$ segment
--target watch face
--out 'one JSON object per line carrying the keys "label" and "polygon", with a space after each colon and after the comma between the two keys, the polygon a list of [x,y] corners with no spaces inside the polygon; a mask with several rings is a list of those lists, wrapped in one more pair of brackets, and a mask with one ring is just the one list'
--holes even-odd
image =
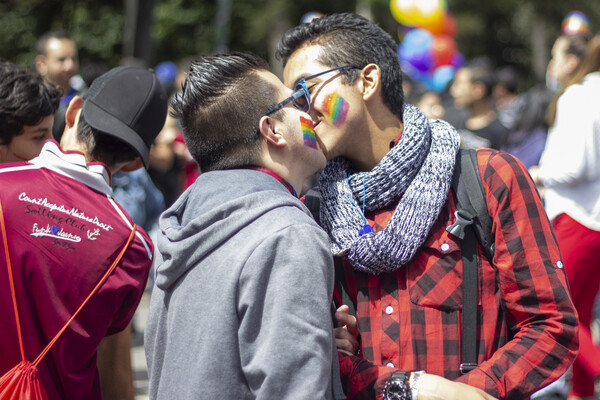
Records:
{"label": "watch face", "polygon": [[402,372],[394,372],[387,381],[383,391],[384,396],[384,400],[411,400],[412,397],[408,383],[409,374]]}

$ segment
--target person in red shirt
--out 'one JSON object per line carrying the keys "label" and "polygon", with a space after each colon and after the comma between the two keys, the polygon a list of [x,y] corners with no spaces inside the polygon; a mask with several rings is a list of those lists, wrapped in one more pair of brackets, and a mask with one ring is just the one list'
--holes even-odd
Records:
{"label": "person in red shirt", "polygon": [[[142,68],[118,67],[96,79],[83,99],[77,96],[71,101],[65,115],[66,128],[60,145],[52,139],[46,141],[39,156],[27,162],[6,163],[0,166],[0,202],[6,229],[5,245],[0,247],[0,376],[24,359],[33,361],[71,317],[124,249],[124,254],[108,278],[37,365],[44,388],[50,399],[102,399],[97,364],[97,347],[104,337],[121,331],[128,326],[145,288],[153,256],[153,245],[143,229],[135,226],[132,219],[112,197],[111,175],[118,170],[126,171],[148,166],[150,145],[164,124],[167,111],[167,97],[153,72]],[[19,322],[15,315],[8,270],[12,271]]]}
{"label": "person in red shirt", "polygon": [[382,398],[386,383],[402,399],[447,399],[480,398],[525,399],[535,391],[560,377],[574,360],[578,347],[577,315],[573,307],[558,246],[542,204],[525,167],[511,155],[489,149],[477,150],[477,160],[495,240],[495,256],[488,262],[479,243],[477,250],[478,271],[477,366],[469,371],[461,367],[461,337],[463,301],[463,265],[460,241],[445,229],[455,222],[456,203],[450,188],[459,146],[457,131],[443,120],[428,120],[417,108],[403,102],[402,74],[393,39],[377,25],[356,14],[332,14],[298,26],[285,33],[278,46],[278,55],[284,64],[284,82],[289,88],[305,84],[311,96],[311,113],[319,143],[329,162],[319,178],[321,195],[320,222],[330,236],[332,253],[342,259],[344,275],[335,278],[345,283],[356,310],[359,338],[353,335],[352,317],[336,314],[347,326],[345,332],[338,331],[338,347],[354,349],[354,344],[360,343],[358,356],[340,352],[340,366],[349,399]]}

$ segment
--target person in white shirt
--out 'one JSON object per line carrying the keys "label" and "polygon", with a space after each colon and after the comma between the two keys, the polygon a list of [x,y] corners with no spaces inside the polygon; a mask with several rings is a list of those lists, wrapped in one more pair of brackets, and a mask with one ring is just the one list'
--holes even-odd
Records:
{"label": "person in white shirt", "polygon": [[594,395],[594,381],[600,381],[600,349],[592,340],[590,329],[593,306],[600,287],[600,271],[597,260],[597,254],[600,249],[600,106],[600,33],[590,41],[586,54],[574,76],[558,99],[555,118],[549,132],[546,144],[539,166],[533,167],[530,171],[537,184],[544,190],[546,211],[553,225],[562,254],[574,304],[579,314],[580,342],[579,354],[573,365],[573,380],[569,399],[592,399]]}

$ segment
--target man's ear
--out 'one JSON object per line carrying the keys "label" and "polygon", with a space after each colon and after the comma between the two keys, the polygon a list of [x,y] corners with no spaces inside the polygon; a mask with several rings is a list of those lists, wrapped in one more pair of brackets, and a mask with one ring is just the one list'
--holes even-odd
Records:
{"label": "man's ear", "polygon": [[130,172],[134,171],[143,167],[143,163],[140,157],[137,157],[136,159],[129,162],[119,169],[122,171],[125,172]]}
{"label": "man's ear", "polygon": [[85,153],[86,150],[81,142],[80,143],[77,137],[77,128],[78,116],[81,111],[84,102],[80,96],[75,96],[69,104],[65,113],[65,128],[60,140],[60,147],[64,150],[77,150]]}
{"label": "man's ear", "polygon": [[79,96],[75,96],[70,102],[66,111],[65,118],[65,123],[67,127],[71,127],[75,124],[79,110],[81,110],[83,106],[83,99]]}
{"label": "man's ear", "polygon": [[279,121],[269,116],[262,116],[259,122],[259,130],[260,134],[267,142],[267,143],[278,147],[286,145],[286,141],[282,134],[280,130],[283,123],[282,121]]}
{"label": "man's ear", "polygon": [[45,60],[45,56],[40,54],[35,57],[34,62],[37,71],[41,76],[45,76],[47,73],[47,68]]}
{"label": "man's ear", "polygon": [[367,101],[373,98],[373,96],[379,92],[381,87],[381,70],[379,66],[375,64],[369,64],[363,68],[360,74],[358,81],[359,89],[361,92],[364,100]]}

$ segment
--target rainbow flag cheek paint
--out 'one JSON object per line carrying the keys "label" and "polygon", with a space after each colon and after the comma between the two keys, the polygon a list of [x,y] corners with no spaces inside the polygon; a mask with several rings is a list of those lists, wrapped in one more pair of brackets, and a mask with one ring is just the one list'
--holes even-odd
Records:
{"label": "rainbow flag cheek paint", "polygon": [[316,135],[315,134],[313,121],[304,117],[300,117],[300,122],[302,130],[303,136],[304,145],[312,148],[317,149]]}
{"label": "rainbow flag cheek paint", "polygon": [[334,93],[327,96],[324,101],[322,107],[327,113],[329,118],[336,127],[338,127],[343,124],[346,118],[349,108],[349,104],[341,97],[335,93]]}

